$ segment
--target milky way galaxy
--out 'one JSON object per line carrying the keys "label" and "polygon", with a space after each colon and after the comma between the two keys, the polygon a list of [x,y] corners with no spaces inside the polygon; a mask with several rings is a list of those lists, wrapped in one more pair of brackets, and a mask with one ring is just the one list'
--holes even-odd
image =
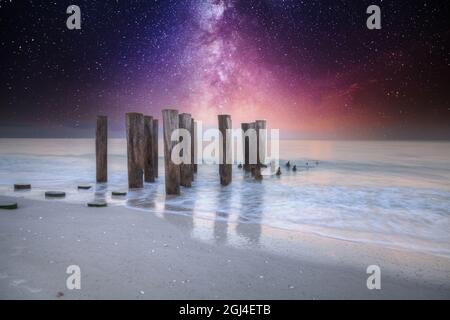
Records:
{"label": "milky way galaxy", "polygon": [[[96,114],[108,114],[114,135],[123,136],[124,113],[132,111],[142,112],[159,117],[162,109],[169,107],[190,113],[208,126],[216,125],[218,114],[231,114],[235,128],[241,123],[267,118],[270,127],[280,129],[282,138],[395,139],[450,139],[450,111],[448,30],[446,12],[448,5],[437,1],[387,1],[216,0],[94,1],[75,1],[82,11],[82,30],[67,30],[66,25],[68,1],[0,1],[1,37],[0,136],[91,136]],[[382,13],[382,30],[369,30],[366,26],[367,6],[378,3]]]}

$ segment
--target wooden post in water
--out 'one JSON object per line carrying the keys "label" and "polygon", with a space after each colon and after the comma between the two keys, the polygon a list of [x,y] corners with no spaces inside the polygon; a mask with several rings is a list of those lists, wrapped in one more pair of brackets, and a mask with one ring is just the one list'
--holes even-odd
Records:
{"label": "wooden post in water", "polygon": [[171,158],[171,154],[173,149],[177,143],[176,141],[171,141],[171,135],[173,131],[178,129],[179,127],[178,111],[176,110],[167,109],[162,111],[163,121],[164,154],[165,166],[165,187],[167,195],[176,195],[180,194],[180,171],[179,166],[174,163]]}
{"label": "wooden post in water", "polygon": [[192,128],[193,144],[193,151],[194,149],[192,156],[194,160],[193,161],[193,169],[194,173],[197,173],[198,169],[198,162],[197,164],[198,156],[198,126],[197,121],[195,121],[193,120]]}
{"label": "wooden post in water", "polygon": [[96,126],[96,181],[99,183],[107,182],[107,116],[98,116]]}
{"label": "wooden post in water", "polygon": [[144,116],[144,182],[155,182],[154,167],[153,163],[154,159],[153,151],[154,153],[153,138],[153,117],[149,116]]}
{"label": "wooden post in water", "polygon": [[153,131],[153,165],[154,167],[153,172],[156,179],[158,176],[158,172],[159,152],[159,142],[158,138],[159,130],[159,123],[158,119],[153,119],[153,123],[152,127]]}
{"label": "wooden post in water", "polygon": [[260,167],[265,165],[266,145],[267,136],[266,127],[267,125],[266,120],[257,120],[256,122],[257,144],[257,163]]}
{"label": "wooden post in water", "polygon": [[[252,141],[249,138],[249,170],[251,173],[253,177],[256,163],[251,163],[255,161],[250,161],[253,159],[257,159],[257,155],[253,154],[253,153],[257,152],[257,143],[256,141]],[[256,123],[254,122],[248,124],[248,129],[252,129],[256,131]],[[255,144],[256,142],[256,146],[254,145],[250,145],[250,143]]]}
{"label": "wooden post in water", "polygon": [[196,173],[196,163],[195,165],[196,157],[196,152],[195,148],[197,141],[196,143],[196,139],[195,132],[196,134],[195,125],[195,121],[193,117],[191,120],[191,131],[190,129],[191,137],[191,163],[192,177],[192,181],[194,181],[194,173]]}
{"label": "wooden post in water", "polygon": [[219,172],[221,185],[225,186],[231,183],[232,179],[232,149],[231,144],[232,136],[231,131],[226,130],[232,128],[231,115],[218,115],[219,130],[222,136],[222,142],[220,146],[219,145],[220,151],[219,150],[220,157]]}
{"label": "wooden post in water", "polygon": [[127,147],[128,169],[128,183],[130,189],[143,187],[143,163],[144,165],[143,157],[144,135],[144,119],[143,114],[137,113],[126,113],[126,125]]}
{"label": "wooden post in water", "polygon": [[[180,155],[187,158],[189,163],[182,163],[180,166],[180,182],[181,186],[188,187],[192,187],[193,175],[193,167],[191,163],[192,158],[191,155],[191,147],[192,138],[189,139],[189,146],[188,150],[184,149],[182,152],[187,154],[182,154]],[[179,129],[186,129],[191,135],[192,129],[191,131],[192,123],[191,115],[186,113],[179,114]]]}
{"label": "wooden post in water", "polygon": [[246,172],[250,171],[249,158],[249,140],[250,140],[246,135],[246,133],[249,128],[249,123],[242,123],[241,126],[242,131],[243,135],[243,144],[242,142],[243,148],[243,167]]}
{"label": "wooden post in water", "polygon": [[256,120],[255,124],[256,128],[257,140],[257,163],[255,167],[255,171],[254,174],[256,179],[260,180],[262,179],[261,170],[262,167],[265,166],[266,141],[266,120]]}

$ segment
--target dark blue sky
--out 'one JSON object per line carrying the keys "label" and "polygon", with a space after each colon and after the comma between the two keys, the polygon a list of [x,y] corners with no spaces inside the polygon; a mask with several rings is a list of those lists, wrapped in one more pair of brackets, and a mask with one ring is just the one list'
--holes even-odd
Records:
{"label": "dark blue sky", "polygon": [[[149,1],[0,1],[1,66],[0,101],[0,137],[90,137],[96,114],[107,114],[115,136],[123,133],[124,112],[139,111],[159,117],[161,108],[171,107],[190,112],[196,117],[212,123],[217,113],[230,113],[237,122],[265,118],[286,137],[311,138],[450,139],[450,65],[448,19],[450,15],[447,1],[373,1],[227,0],[181,1],[159,0]],[[366,7],[371,4],[379,4],[382,10],[382,30],[371,31],[366,28]],[[82,30],[69,31],[66,27],[66,7],[72,4],[80,5],[82,16]]]}

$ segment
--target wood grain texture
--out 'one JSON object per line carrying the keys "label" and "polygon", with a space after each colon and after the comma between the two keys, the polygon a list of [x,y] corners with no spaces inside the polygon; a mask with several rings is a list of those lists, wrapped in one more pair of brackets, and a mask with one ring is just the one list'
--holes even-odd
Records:
{"label": "wood grain texture", "polygon": [[144,116],[144,182],[155,182],[154,167],[153,163],[154,159],[153,151],[154,153],[154,149],[153,142],[154,144],[153,133],[153,117],[149,116]]}
{"label": "wood grain texture", "polygon": [[250,171],[249,158],[249,139],[245,134],[249,128],[249,123],[242,123],[241,126],[243,136],[243,140],[242,144],[243,148],[243,167],[246,172]]}
{"label": "wood grain texture", "polygon": [[152,125],[153,133],[153,148],[154,146],[153,154],[154,160],[153,158],[154,171],[153,169],[155,178],[159,177],[158,176],[159,164],[159,123],[158,119],[153,119],[153,127]]}
{"label": "wood grain texture", "polygon": [[266,128],[267,124],[266,120],[257,120],[255,123],[256,127],[257,139],[257,165],[258,165],[260,169],[262,165],[265,165],[266,145],[266,139],[267,141],[266,132]]}
{"label": "wood grain texture", "polygon": [[179,128],[178,110],[167,109],[162,111],[163,121],[163,129],[164,151],[165,175],[165,187],[167,195],[176,195],[180,194],[180,170],[179,166],[174,163],[171,158],[171,154],[173,149],[177,143],[177,141],[171,141],[171,135],[173,131]]}
{"label": "wood grain texture", "polygon": [[137,113],[126,113],[126,127],[127,149],[128,171],[128,183],[130,189],[143,187],[143,166],[144,162],[143,160],[144,138],[144,118],[143,114]]}
{"label": "wood grain texture", "polygon": [[[181,186],[188,187],[192,187],[193,175],[193,170],[191,152],[191,147],[192,137],[188,142],[188,149],[183,149],[182,153],[186,152],[186,154],[179,154],[188,159],[187,163],[183,162],[180,166],[180,182]],[[179,114],[179,129],[186,129],[191,135],[192,131],[191,128],[192,124],[192,120],[191,115],[186,113]]]}
{"label": "wood grain texture", "polygon": [[194,182],[195,177],[194,174],[195,173],[197,172],[196,155],[197,157],[197,139],[196,134],[197,132],[196,127],[196,123],[194,118],[192,118],[191,121],[191,162],[193,174],[192,178]]}
{"label": "wood grain texture", "polygon": [[219,130],[222,136],[222,141],[220,145],[220,162],[219,167],[220,181],[221,185],[225,186],[230,184],[232,180],[231,148],[231,132],[226,130],[232,128],[231,116],[227,115],[218,115]]}
{"label": "wood grain texture", "polygon": [[107,131],[107,116],[98,116],[96,124],[96,182],[101,183],[107,182],[107,136],[108,138]]}

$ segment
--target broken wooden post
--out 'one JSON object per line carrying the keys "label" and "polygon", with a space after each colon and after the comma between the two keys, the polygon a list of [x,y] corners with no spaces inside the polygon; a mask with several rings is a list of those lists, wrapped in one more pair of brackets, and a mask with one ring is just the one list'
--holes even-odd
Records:
{"label": "broken wooden post", "polygon": [[[183,162],[180,166],[180,184],[185,187],[191,187],[193,179],[193,168],[191,164],[191,145],[192,139],[189,139],[189,143],[188,150],[184,149],[183,148],[182,153],[186,152],[186,154],[179,154],[184,158],[188,159],[189,164]],[[183,113],[179,115],[179,128],[187,130],[190,135],[192,131],[191,129],[192,123],[191,114]]]}
{"label": "broken wooden post", "polygon": [[192,179],[194,182],[194,173],[198,172],[197,171],[196,157],[197,153],[196,147],[197,143],[196,134],[196,123],[193,117],[191,120],[191,157],[192,175]]}
{"label": "broken wooden post", "polygon": [[107,182],[107,116],[98,116],[96,126],[96,182],[101,183]]}
{"label": "broken wooden post", "polygon": [[154,153],[153,140],[153,117],[149,116],[144,116],[144,182],[155,182],[154,170],[154,166],[153,164],[154,158],[153,151]]}
{"label": "broken wooden post", "polygon": [[179,165],[177,165],[173,162],[171,157],[172,151],[176,145],[178,141],[172,141],[171,136],[173,131],[178,129],[179,127],[178,111],[176,110],[167,109],[162,111],[163,121],[164,154],[165,166],[165,184],[166,194],[171,195],[176,195],[180,194],[180,172]]}
{"label": "broken wooden post", "polygon": [[143,156],[144,134],[144,119],[143,114],[137,113],[126,113],[126,127],[127,147],[128,169],[128,180],[129,188],[143,188]]}
{"label": "broken wooden post", "polygon": [[221,134],[222,138],[221,144],[219,147],[219,153],[220,157],[219,169],[220,179],[221,185],[225,186],[231,183],[232,177],[232,148],[231,144],[232,140],[231,128],[232,128],[231,115],[218,115],[219,130]]}
{"label": "broken wooden post", "polygon": [[249,123],[242,123],[241,126],[243,137],[243,144],[242,142],[243,148],[243,167],[246,172],[250,171],[249,156],[249,142],[250,138],[246,135],[246,133],[249,128]]}
{"label": "broken wooden post", "polygon": [[152,125],[153,131],[153,158],[154,156],[153,163],[154,168],[153,170],[155,178],[159,177],[158,176],[158,164],[159,158],[158,154],[159,150],[158,146],[159,146],[158,136],[159,130],[159,123],[158,119],[153,119],[153,127]]}

